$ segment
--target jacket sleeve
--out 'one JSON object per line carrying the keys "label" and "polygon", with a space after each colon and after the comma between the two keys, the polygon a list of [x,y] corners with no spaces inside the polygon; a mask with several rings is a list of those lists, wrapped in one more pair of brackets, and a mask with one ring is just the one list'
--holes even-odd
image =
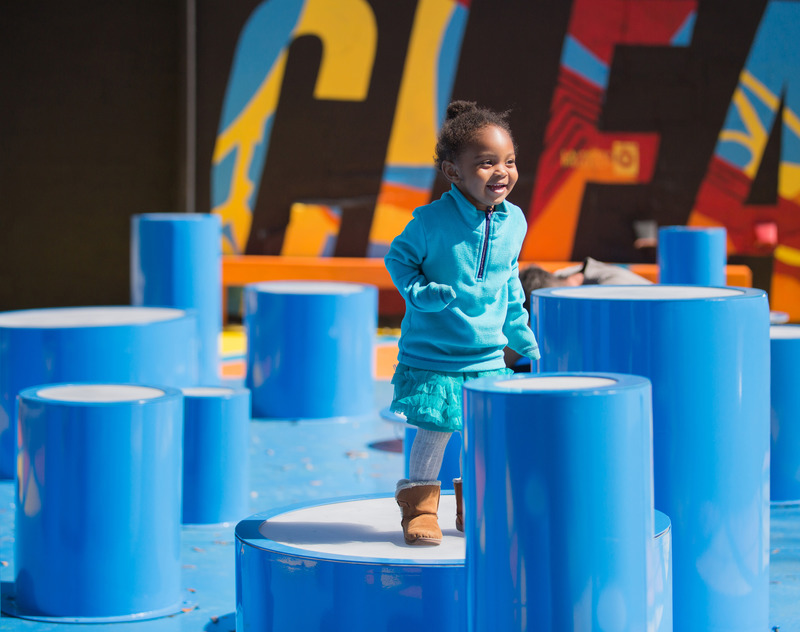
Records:
{"label": "jacket sleeve", "polygon": [[508,346],[521,355],[536,360],[540,359],[540,354],[537,342],[529,324],[529,313],[523,308],[524,292],[519,276],[518,261],[515,261],[508,282],[508,304],[505,322],[502,330],[508,341]]}
{"label": "jacket sleeve", "polygon": [[407,303],[417,310],[425,312],[434,312],[441,311],[455,299],[455,292],[451,286],[428,281],[422,273],[422,263],[426,255],[426,241],[421,218],[414,217],[407,225],[403,232],[393,240],[384,262],[393,282]]}

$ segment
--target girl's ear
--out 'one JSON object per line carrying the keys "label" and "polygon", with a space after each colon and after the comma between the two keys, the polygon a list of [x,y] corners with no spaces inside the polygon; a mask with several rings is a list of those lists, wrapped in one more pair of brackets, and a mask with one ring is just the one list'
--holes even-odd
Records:
{"label": "girl's ear", "polygon": [[441,169],[443,174],[447,180],[453,183],[456,183],[460,181],[460,177],[457,169],[454,163],[447,161],[442,161],[441,165]]}

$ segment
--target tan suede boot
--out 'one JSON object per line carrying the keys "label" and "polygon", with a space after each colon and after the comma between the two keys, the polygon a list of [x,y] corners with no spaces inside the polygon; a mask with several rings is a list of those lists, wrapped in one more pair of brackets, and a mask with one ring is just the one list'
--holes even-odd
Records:
{"label": "tan suede boot", "polygon": [[462,478],[458,478],[453,480],[453,483],[455,495],[456,507],[456,519],[455,523],[457,531],[464,532],[463,508],[462,493]]}
{"label": "tan suede boot", "polygon": [[405,542],[411,545],[437,545],[441,543],[442,536],[437,517],[441,486],[439,481],[416,481],[412,482],[406,479],[398,481],[395,497],[396,501],[402,512],[402,525]]}

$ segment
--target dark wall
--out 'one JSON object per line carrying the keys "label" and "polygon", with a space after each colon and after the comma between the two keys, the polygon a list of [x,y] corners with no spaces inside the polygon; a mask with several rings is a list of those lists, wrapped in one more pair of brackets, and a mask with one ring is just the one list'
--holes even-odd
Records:
{"label": "dark wall", "polygon": [[129,216],[144,212],[173,212],[181,210],[182,116],[183,3],[158,0],[116,0],[109,2],[74,1],[66,2],[5,2],[0,9],[0,112],[0,310],[53,306],[123,304],[129,303]]}

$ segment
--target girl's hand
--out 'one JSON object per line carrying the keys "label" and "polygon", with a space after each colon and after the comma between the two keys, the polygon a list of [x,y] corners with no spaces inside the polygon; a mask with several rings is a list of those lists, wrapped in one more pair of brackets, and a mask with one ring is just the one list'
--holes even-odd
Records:
{"label": "girl's hand", "polygon": [[432,282],[419,289],[414,301],[416,308],[422,311],[433,312],[444,310],[456,297],[456,294],[453,288],[449,285]]}

